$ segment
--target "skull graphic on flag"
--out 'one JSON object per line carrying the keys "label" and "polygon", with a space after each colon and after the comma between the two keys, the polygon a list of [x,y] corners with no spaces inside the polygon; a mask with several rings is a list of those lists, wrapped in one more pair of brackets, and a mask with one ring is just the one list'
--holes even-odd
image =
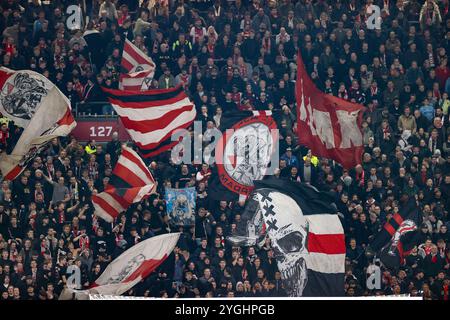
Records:
{"label": "skull graphic on flag", "polygon": [[332,195],[318,190],[312,186],[282,179],[271,178],[255,182],[255,187],[246,204],[245,209],[241,217],[242,225],[233,236],[226,239],[234,245],[244,245],[249,246],[260,245],[262,239],[269,237],[273,254],[280,272],[284,290],[288,296],[295,297],[306,296],[310,297],[325,296],[342,296],[344,292],[345,240],[343,230]]}
{"label": "skull graphic on flag", "polygon": [[289,295],[297,297],[302,295],[304,289],[307,283],[308,277],[306,264],[308,252],[307,248],[308,230],[308,223],[301,209],[292,198],[284,194],[271,189],[258,189],[256,193],[264,220],[266,227],[266,231],[271,239],[275,257],[286,289]]}

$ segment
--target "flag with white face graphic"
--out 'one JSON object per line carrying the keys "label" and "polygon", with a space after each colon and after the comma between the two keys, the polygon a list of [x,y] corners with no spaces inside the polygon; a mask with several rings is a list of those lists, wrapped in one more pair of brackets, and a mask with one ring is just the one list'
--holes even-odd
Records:
{"label": "flag with white face graphic", "polygon": [[[343,296],[344,290],[345,240],[343,228],[329,194],[323,193],[308,185],[282,179],[268,179],[270,180],[255,181],[255,188],[249,199],[247,204],[255,208],[253,212],[247,211],[242,217],[244,221],[251,221],[257,224],[259,234],[253,233],[254,226],[247,224],[247,230],[240,236],[227,238],[235,245],[242,243],[242,239],[248,238],[253,234],[256,239],[249,239],[249,242],[258,243],[258,235],[267,234],[271,240],[273,251],[287,294],[294,297],[305,296],[319,297],[324,296]],[[255,220],[253,216],[261,217]]]}
{"label": "flag with white face graphic", "polygon": [[214,156],[217,172],[214,179],[209,183],[208,193],[211,199],[217,200],[234,201],[238,199],[245,200],[251,192],[254,185],[254,181],[263,179],[265,175],[269,175],[278,163],[278,132],[275,120],[272,116],[272,111],[250,111],[230,112],[222,116],[221,121],[221,127],[223,132],[214,149]]}
{"label": "flag with white face graphic", "polygon": [[123,90],[146,90],[150,88],[150,85],[154,75],[156,67],[152,59],[149,57],[131,42],[130,40],[126,39],[124,46],[121,63],[121,67],[125,72],[120,73],[119,82],[119,88]]}
{"label": "flag with white face graphic", "polygon": [[0,67],[0,113],[14,122],[15,125],[24,129],[11,153],[2,152],[0,156],[0,169],[5,180],[13,180],[23,171],[28,161],[42,149],[52,139],[59,136],[66,136],[72,131],[76,124],[71,112],[70,101],[54,84],[41,74],[27,70],[16,71]]}
{"label": "flag with white face graphic", "polygon": [[[82,299],[90,294],[120,295],[129,290],[155,270],[159,266],[164,262],[174,249],[179,239],[180,233],[170,233],[153,237],[138,243],[127,250],[109,264],[105,270],[95,282],[88,290],[68,290],[75,295],[75,299]],[[72,299],[71,295],[66,293],[65,295],[68,299]]]}

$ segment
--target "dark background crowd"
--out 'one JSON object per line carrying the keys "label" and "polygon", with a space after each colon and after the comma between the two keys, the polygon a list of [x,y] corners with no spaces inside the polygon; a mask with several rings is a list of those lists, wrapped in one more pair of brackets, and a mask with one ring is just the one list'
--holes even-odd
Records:
{"label": "dark background crowd", "polygon": [[[448,0],[339,0],[252,0],[177,1],[97,0],[3,0],[0,9],[1,65],[15,70],[26,69],[37,71],[52,80],[71,101],[73,109],[86,114],[111,112],[99,86],[117,88],[123,44],[126,37],[154,60],[156,67],[152,88],[167,88],[182,84],[197,108],[204,131],[220,128],[222,113],[235,110],[273,110],[280,130],[280,164],[275,177],[309,183],[321,190],[334,192],[345,230],[347,250],[345,272],[346,296],[409,294],[427,299],[448,299],[450,270],[449,233],[450,188],[449,69],[450,20]],[[152,236],[182,230],[183,234],[174,252],[159,269],[125,295],[167,297],[227,297],[286,296],[269,240],[261,247],[231,247],[226,238],[242,229],[243,204],[208,200],[208,185],[216,171],[206,165],[174,165],[166,154],[155,157],[149,166],[158,184],[158,193],[131,208],[111,224],[94,216],[90,195],[104,190],[120,151],[121,143],[115,134],[107,145],[90,141],[87,145],[71,137],[56,139],[30,162],[23,174],[14,181],[2,181],[0,191],[0,293],[3,300],[36,299],[57,300],[69,277],[67,266],[76,265],[81,269],[81,288],[87,288],[100,275],[111,260],[136,243]],[[365,149],[361,165],[347,171],[331,160],[318,158],[307,149],[297,144],[295,106],[296,53],[300,51],[310,77],[323,92],[366,105],[363,127]],[[381,289],[369,290],[366,285],[367,273],[380,263],[365,255],[365,249],[386,221],[398,211],[400,197],[405,194],[417,198],[421,215],[419,242],[398,270],[381,269]],[[173,226],[166,213],[163,197],[165,186],[181,188],[195,186],[198,192],[195,226],[182,228]],[[11,152],[22,130],[0,114],[0,152]],[[381,28],[367,28],[367,5],[373,3],[380,7]],[[83,18],[77,30],[71,30],[77,22],[66,10],[71,5],[80,5]]]}

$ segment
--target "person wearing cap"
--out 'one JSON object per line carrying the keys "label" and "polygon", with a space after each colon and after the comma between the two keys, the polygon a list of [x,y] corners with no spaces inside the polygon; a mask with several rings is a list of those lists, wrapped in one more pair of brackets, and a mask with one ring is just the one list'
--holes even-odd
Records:
{"label": "person wearing cap", "polygon": [[150,230],[150,224],[147,222],[143,222],[141,225],[140,229],[141,241],[143,241],[154,236],[155,236],[154,232]]}
{"label": "person wearing cap", "polygon": [[294,167],[298,168],[300,164],[298,159],[297,156],[293,155],[291,146],[286,149],[285,155],[284,153],[280,158],[282,160],[286,161],[286,165],[290,167]]}

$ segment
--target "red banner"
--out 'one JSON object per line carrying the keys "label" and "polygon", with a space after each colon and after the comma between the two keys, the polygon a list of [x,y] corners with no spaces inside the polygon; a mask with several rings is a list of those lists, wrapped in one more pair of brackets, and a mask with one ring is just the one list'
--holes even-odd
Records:
{"label": "red banner", "polygon": [[97,142],[110,142],[113,132],[118,132],[120,141],[126,141],[130,139],[128,134],[122,124],[119,118],[88,118],[84,119],[77,119],[77,125],[71,134],[79,141],[86,142],[90,140],[94,140]]}
{"label": "red banner", "polygon": [[296,98],[297,102],[297,133],[300,143],[309,147],[314,155],[332,159],[338,162],[345,168],[349,169],[361,163],[363,150],[364,149],[361,128],[364,106],[321,92],[315,85],[309,77],[299,53],[297,60]]}

